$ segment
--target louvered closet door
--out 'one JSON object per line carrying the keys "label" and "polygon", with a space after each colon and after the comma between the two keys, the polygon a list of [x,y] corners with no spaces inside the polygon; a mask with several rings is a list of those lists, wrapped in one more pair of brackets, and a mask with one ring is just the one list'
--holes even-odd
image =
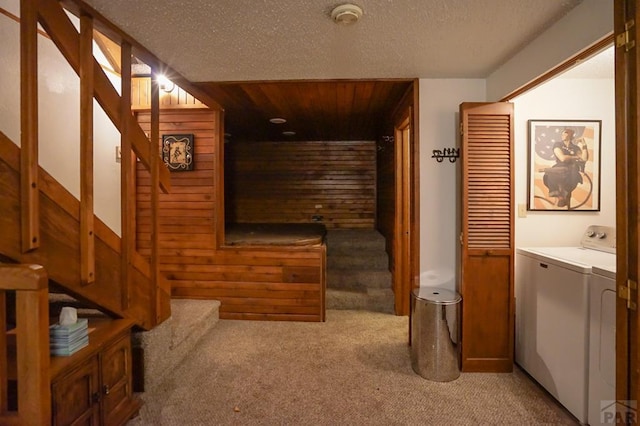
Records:
{"label": "louvered closet door", "polygon": [[514,256],[513,243],[513,188],[514,184],[513,163],[513,105],[508,103],[462,103],[460,109],[462,139],[461,214],[461,291],[463,299],[462,306],[462,371],[491,372],[510,372],[513,367],[514,320],[513,265]]}

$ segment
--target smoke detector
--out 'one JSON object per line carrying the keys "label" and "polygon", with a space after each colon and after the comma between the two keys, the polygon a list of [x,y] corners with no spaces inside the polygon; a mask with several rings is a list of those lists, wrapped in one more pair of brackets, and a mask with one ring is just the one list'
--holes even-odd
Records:
{"label": "smoke detector", "polygon": [[331,17],[336,23],[348,25],[357,22],[362,15],[363,11],[360,7],[353,4],[346,4],[340,5],[334,8],[331,13]]}

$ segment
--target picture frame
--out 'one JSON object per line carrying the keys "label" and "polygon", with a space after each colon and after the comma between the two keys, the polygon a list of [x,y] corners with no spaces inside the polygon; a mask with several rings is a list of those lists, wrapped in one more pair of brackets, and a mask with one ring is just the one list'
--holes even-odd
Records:
{"label": "picture frame", "polygon": [[542,120],[530,119],[528,123],[528,196],[527,209],[531,211],[600,211],[601,120]]}
{"label": "picture frame", "polygon": [[162,157],[165,164],[170,171],[188,171],[193,170],[194,162],[194,142],[193,134],[168,134],[162,136]]}

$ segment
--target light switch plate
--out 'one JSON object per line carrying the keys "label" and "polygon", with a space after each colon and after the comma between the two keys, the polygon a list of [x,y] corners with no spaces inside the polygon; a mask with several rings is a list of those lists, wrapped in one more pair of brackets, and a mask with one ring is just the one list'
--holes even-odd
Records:
{"label": "light switch plate", "polygon": [[527,215],[527,211],[526,204],[518,204],[518,217],[521,218],[525,218]]}

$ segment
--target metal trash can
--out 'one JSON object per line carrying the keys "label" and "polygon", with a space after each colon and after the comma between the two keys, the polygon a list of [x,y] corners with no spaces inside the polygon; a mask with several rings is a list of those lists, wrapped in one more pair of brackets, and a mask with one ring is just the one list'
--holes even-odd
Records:
{"label": "metal trash can", "polygon": [[455,380],[460,374],[460,308],[462,297],[457,293],[446,289],[434,287],[421,287],[413,290],[411,296],[411,360],[413,370],[421,376],[430,380],[443,382]]}

